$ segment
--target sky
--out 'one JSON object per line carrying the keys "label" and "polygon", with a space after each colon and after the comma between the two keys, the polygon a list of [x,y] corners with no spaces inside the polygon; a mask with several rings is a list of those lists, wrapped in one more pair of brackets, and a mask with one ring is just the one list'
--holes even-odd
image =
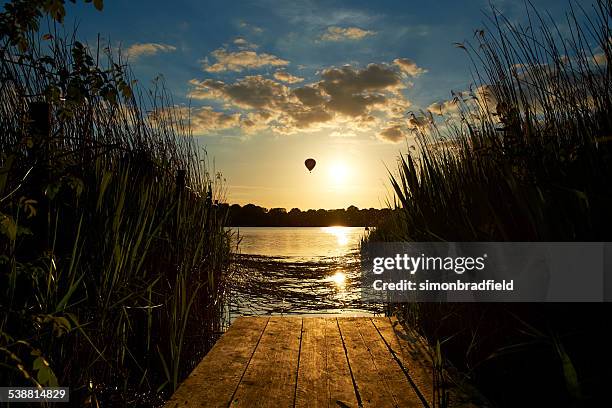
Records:
{"label": "sky", "polygon": [[[425,110],[433,103],[450,99],[452,91],[467,90],[471,82],[470,63],[465,51],[452,44],[472,39],[476,30],[482,28],[489,5],[488,1],[435,0],[431,1],[284,1],[263,0],[243,1],[110,1],[106,0],[103,12],[98,12],[89,4],[68,5],[68,24],[77,24],[79,37],[94,45],[98,34],[114,47],[122,49],[142,87],[149,87],[152,80],[161,74],[176,103],[189,113],[198,146],[207,151],[210,165],[226,179],[226,202],[242,204],[253,203],[265,207],[308,208],[385,207],[390,197],[389,170],[395,169],[399,154],[406,152],[412,139],[410,115]],[[492,2],[513,22],[523,22],[526,18],[523,1],[497,0]],[[559,20],[568,4],[554,0],[533,0],[534,5]],[[303,166],[306,158],[314,158],[318,163],[311,173]]]}

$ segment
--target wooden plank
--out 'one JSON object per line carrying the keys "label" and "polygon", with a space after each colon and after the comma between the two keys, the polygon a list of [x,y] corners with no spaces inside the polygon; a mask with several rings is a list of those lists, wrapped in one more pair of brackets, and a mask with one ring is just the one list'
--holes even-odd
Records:
{"label": "wooden plank", "polygon": [[165,404],[165,408],[187,407],[227,407],[254,353],[268,322],[269,317],[241,317],[236,320],[225,334],[218,341],[202,361],[179,387],[170,400]]}
{"label": "wooden plank", "polygon": [[340,406],[357,407],[358,404],[347,360],[337,323],[335,318],[304,318],[303,322],[302,343],[301,347],[296,392],[296,400],[295,407],[336,407]]}
{"label": "wooden plank", "polygon": [[374,363],[377,367],[379,374],[385,381],[392,393],[394,400],[398,402],[398,406],[403,407],[417,407],[422,408],[423,406],[414,388],[408,380],[397,359],[395,359],[386,343],[370,319],[365,318],[358,321],[358,326],[364,343],[372,355]]}
{"label": "wooden plank", "polygon": [[433,367],[431,357],[427,349],[422,343],[419,337],[412,333],[407,333],[399,323],[396,318],[391,319],[386,317],[374,317],[371,320],[382,336],[387,344],[400,361],[407,373],[413,385],[418,388],[419,392],[429,405],[433,406],[432,402],[433,398]]}
{"label": "wooden plank", "polygon": [[[371,318],[376,326],[382,328],[381,333],[394,350],[407,370],[412,381],[420,390],[421,394],[432,407],[434,385],[433,384],[433,364],[432,359],[433,351],[425,339],[412,329],[406,330],[398,321],[396,317],[389,318]],[[453,408],[470,408],[491,405],[482,394],[469,383],[463,382],[460,387],[446,370],[442,373],[444,386],[443,390],[448,393],[448,407]],[[388,330],[388,322],[390,322],[392,330]],[[396,353],[399,347],[400,353]]]}
{"label": "wooden plank", "polygon": [[326,321],[322,318],[303,318],[303,325],[299,365],[298,370],[296,392],[296,407],[328,407],[329,403],[329,391],[328,387],[329,377],[327,366]]}
{"label": "wooden plank", "polygon": [[252,358],[231,402],[231,407],[293,407],[294,401],[302,325],[302,318],[288,317],[271,317]]}
{"label": "wooden plank", "polygon": [[327,366],[330,379],[329,387],[330,393],[330,407],[342,407],[341,403],[349,407],[358,407],[358,401],[350,370],[347,357],[336,318],[327,318],[326,324],[327,361]]}
{"label": "wooden plank", "polygon": [[424,406],[407,380],[399,365],[389,351],[382,338],[377,331],[371,320],[362,318],[339,318],[338,322],[347,353],[350,366],[363,407],[412,407],[416,408]]}

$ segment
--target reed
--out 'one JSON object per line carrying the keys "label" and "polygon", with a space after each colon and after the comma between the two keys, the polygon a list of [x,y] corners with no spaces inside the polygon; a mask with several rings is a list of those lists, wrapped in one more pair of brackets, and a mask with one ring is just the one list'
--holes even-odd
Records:
{"label": "reed", "polygon": [[[370,236],[373,241],[609,241],[612,229],[612,149],[612,102],[611,39],[612,3],[608,0],[598,0],[588,10],[576,2],[570,3],[563,30],[549,16],[539,13],[529,2],[525,5],[528,25],[517,25],[493,8],[484,28],[477,30],[471,43],[456,43],[457,47],[466,51],[472,63],[474,86],[466,92],[454,92],[450,101],[432,106],[430,110],[412,118],[417,149],[401,157],[398,172],[390,172],[394,196],[394,216],[378,227]],[[397,306],[396,311],[407,323],[418,327],[434,346],[440,342],[444,354],[501,406],[562,406],[597,405],[598,398],[603,398],[603,371],[597,368],[597,347],[604,347],[602,323],[608,308],[604,305],[561,305],[410,304]],[[535,395],[527,404],[507,389],[522,389],[521,395]]]}
{"label": "reed", "polygon": [[224,190],[220,176],[209,172],[205,152],[197,150],[184,109],[175,107],[159,79],[150,90],[142,91],[116,49],[82,45],[74,35],[64,35],[58,25],[50,24],[48,32],[27,32],[27,46],[14,45],[5,37],[0,45],[0,263],[0,383],[15,385],[67,385],[77,403],[96,405],[101,401],[118,401],[129,406],[156,404],[173,389],[212,345],[222,328],[230,250],[229,238],[225,229],[226,214],[217,207]]}

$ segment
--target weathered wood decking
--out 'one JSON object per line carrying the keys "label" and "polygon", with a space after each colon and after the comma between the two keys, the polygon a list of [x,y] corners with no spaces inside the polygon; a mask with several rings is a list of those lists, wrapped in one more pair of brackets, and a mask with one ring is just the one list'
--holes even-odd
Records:
{"label": "weathered wood decking", "polygon": [[417,338],[406,333],[397,322],[388,318],[370,317],[243,317],[237,319],[165,405],[166,408],[191,407],[398,407],[430,407],[433,390],[431,362],[423,345]]}

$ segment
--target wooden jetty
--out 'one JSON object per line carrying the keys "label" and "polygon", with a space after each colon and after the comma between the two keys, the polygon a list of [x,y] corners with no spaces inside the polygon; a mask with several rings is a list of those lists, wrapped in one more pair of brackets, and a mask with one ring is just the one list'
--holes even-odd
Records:
{"label": "wooden jetty", "polygon": [[405,407],[432,407],[433,384],[432,363],[426,347],[416,335],[407,333],[395,319],[381,317],[273,317],[240,317],[231,326],[178,389],[166,404],[165,408],[206,407]]}
{"label": "wooden jetty", "polygon": [[238,318],[182,384],[166,404],[165,408],[206,407],[399,407],[432,407],[433,385],[432,364],[425,345],[415,335],[407,334],[396,320],[384,317],[242,317]]}

